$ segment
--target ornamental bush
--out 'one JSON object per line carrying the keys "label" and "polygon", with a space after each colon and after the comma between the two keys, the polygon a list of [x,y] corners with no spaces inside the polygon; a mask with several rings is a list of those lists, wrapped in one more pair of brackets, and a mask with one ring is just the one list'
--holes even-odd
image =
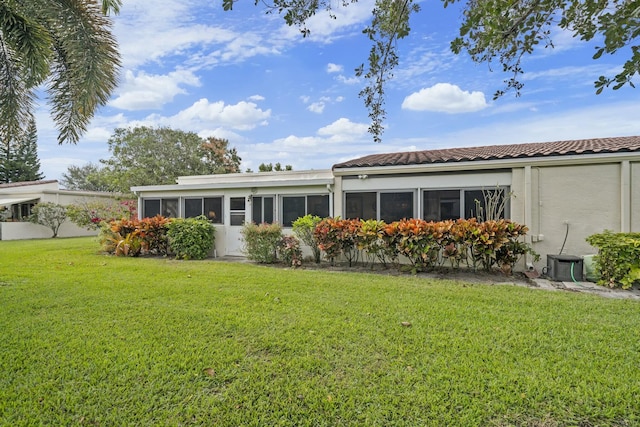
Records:
{"label": "ornamental bush", "polygon": [[284,236],[281,240],[279,248],[279,252],[282,259],[284,263],[294,268],[301,266],[303,257],[299,239],[294,236]]}
{"label": "ornamental bush", "polygon": [[248,259],[261,263],[275,263],[277,260],[277,253],[282,237],[282,226],[276,223],[270,224],[263,223],[258,225],[254,223],[245,223],[242,228],[241,232],[244,244],[244,252]]}
{"label": "ornamental bush", "polygon": [[611,287],[621,287],[624,289],[629,289],[635,284],[640,284],[640,233],[615,233],[607,230],[602,233],[589,236],[586,240],[588,243],[598,249],[598,253],[594,258],[596,271],[600,276],[599,284]]}
{"label": "ornamental bush", "polygon": [[41,202],[34,206],[31,214],[28,219],[30,222],[44,226],[50,229],[53,233],[52,238],[57,237],[59,229],[63,223],[67,220],[67,208],[64,206],[59,204],[48,202]]}
{"label": "ornamental bush", "polygon": [[311,248],[315,263],[319,263],[321,259],[321,251],[318,246],[318,242],[314,235],[315,226],[322,220],[319,216],[308,214],[299,218],[292,223],[293,233],[305,244]]}
{"label": "ornamental bush", "polygon": [[141,220],[135,219],[127,219],[115,220],[108,223],[102,222],[99,236],[99,240],[104,251],[117,255],[130,256],[137,256],[143,254],[167,255],[169,251],[168,247],[167,228],[167,224],[171,220],[160,215],[150,218],[145,218]]}
{"label": "ornamental bush", "polygon": [[68,215],[70,220],[77,225],[82,228],[99,230],[102,222],[109,222],[115,220],[137,218],[137,201],[133,200],[86,200],[79,203],[68,206]]}
{"label": "ornamental bush", "polygon": [[325,257],[332,261],[341,256],[345,257],[351,265],[357,259],[359,252],[364,252],[370,261],[378,260],[384,264],[389,260],[398,266],[400,258],[407,260],[413,272],[429,270],[443,265],[448,262],[454,268],[459,268],[462,263],[474,269],[482,268],[488,271],[497,267],[509,275],[513,267],[524,254],[530,254],[535,261],[540,258],[529,245],[520,240],[528,230],[526,226],[504,219],[479,222],[474,218],[433,222],[420,219],[405,219],[387,224],[381,221],[342,220],[338,218],[328,218],[321,221],[316,227],[314,234],[320,249],[325,253]]}
{"label": "ornamental bush", "polygon": [[195,218],[176,218],[167,223],[167,233],[169,248],[170,252],[176,255],[177,258],[188,259],[205,259],[209,254],[214,244],[215,229],[213,225],[205,216],[199,216]]}

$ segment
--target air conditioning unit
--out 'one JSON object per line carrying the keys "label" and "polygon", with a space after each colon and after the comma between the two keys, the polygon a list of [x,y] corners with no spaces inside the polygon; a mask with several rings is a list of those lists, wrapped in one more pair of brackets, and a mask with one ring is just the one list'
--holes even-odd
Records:
{"label": "air conditioning unit", "polygon": [[547,265],[546,274],[550,280],[557,281],[583,281],[583,261],[582,257],[569,255],[547,255]]}

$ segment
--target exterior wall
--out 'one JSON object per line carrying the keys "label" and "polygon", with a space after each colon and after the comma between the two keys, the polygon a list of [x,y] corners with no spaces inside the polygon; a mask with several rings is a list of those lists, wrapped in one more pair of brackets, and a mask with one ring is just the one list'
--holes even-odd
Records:
{"label": "exterior wall", "polygon": [[630,166],[630,198],[631,196],[630,205],[630,231],[635,232],[640,232],[640,162],[632,162]]}
{"label": "exterior wall", "polygon": [[[319,185],[294,185],[270,187],[215,188],[215,184],[211,184],[210,188],[181,188],[174,186],[165,189],[161,188],[149,190],[140,189],[138,195],[140,199],[139,206],[140,215],[142,215],[142,200],[152,198],[179,198],[180,216],[184,216],[182,212],[184,198],[195,197],[223,197],[223,224],[215,224],[215,252],[217,256],[229,255],[234,256],[242,256],[241,226],[230,226],[230,199],[236,197],[242,197],[247,199],[245,214],[245,220],[250,222],[252,215],[252,207],[251,203],[252,197],[267,196],[274,196],[275,206],[274,218],[279,222],[282,208],[281,196],[314,195],[329,195],[329,207],[331,213],[333,201],[332,193],[333,187],[327,187],[327,184]],[[284,234],[291,234],[291,228],[284,228]]]}
{"label": "exterior wall", "polygon": [[[65,205],[76,204],[92,200],[108,200],[113,198],[113,194],[105,193],[58,190],[58,185],[56,181],[37,183],[21,186],[5,187],[1,188],[0,197],[29,199]],[[11,240],[45,238],[50,238],[52,234],[51,230],[43,226],[26,222],[0,222],[0,240]],[[91,236],[97,235],[96,231],[81,228],[68,221],[61,225],[58,235],[60,237]]]}
{"label": "exterior wall", "polygon": [[532,182],[533,192],[531,209],[533,214],[530,231],[534,249],[544,257],[539,262],[546,266],[546,254],[559,254],[561,250],[563,254],[578,255],[594,254],[595,250],[585,240],[587,236],[606,230],[621,231],[621,192],[620,163],[610,163],[610,164],[532,168]]}
{"label": "exterior wall", "polygon": [[[52,238],[52,231],[48,228],[44,226],[27,222],[0,222],[0,240],[14,240],[33,239]],[[78,227],[74,224],[67,221],[60,226],[58,237],[69,237],[92,236],[97,236],[96,230],[88,230]]]}

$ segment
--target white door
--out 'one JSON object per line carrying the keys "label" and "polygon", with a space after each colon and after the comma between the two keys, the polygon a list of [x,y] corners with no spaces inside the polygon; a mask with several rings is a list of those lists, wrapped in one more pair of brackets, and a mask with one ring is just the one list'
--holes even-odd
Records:
{"label": "white door", "polygon": [[226,251],[225,255],[238,256],[243,256],[243,244],[241,232],[242,226],[246,220],[246,197],[242,196],[243,197],[229,197],[229,226],[227,230],[225,243]]}

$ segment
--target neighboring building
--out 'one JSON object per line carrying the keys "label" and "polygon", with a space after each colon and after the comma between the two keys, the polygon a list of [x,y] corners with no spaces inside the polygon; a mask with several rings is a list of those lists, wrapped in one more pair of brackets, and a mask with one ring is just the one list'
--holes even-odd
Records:
{"label": "neighboring building", "polygon": [[542,269],[547,254],[587,255],[596,251],[584,241],[587,236],[607,230],[627,232],[640,230],[640,136],[555,142],[444,149],[371,155],[334,165],[333,170],[219,175],[180,178],[176,185],[137,187],[131,188],[139,196],[139,211],[144,216],[159,213],[185,217],[215,212],[214,223],[218,224],[216,242],[217,254],[241,255],[242,246],[239,230],[244,221],[277,221],[288,227],[297,217],[308,213],[349,218],[382,219],[388,222],[408,217],[436,220],[477,216],[476,200],[483,202],[483,193],[500,188],[508,195],[503,216],[530,227],[527,240],[542,257],[537,269]]}
{"label": "neighboring building", "polygon": [[[0,240],[11,240],[41,238],[50,238],[52,233],[50,229],[41,225],[29,223],[26,218],[31,214],[31,210],[38,202],[50,202],[65,205],[80,203],[84,201],[96,199],[108,199],[113,198],[113,194],[109,193],[65,190],[60,190],[56,180],[43,180],[39,181],[20,182],[5,184],[0,184]],[[88,230],[79,227],[67,220],[61,227],[58,234],[59,237],[85,236],[96,235],[95,230]]]}

